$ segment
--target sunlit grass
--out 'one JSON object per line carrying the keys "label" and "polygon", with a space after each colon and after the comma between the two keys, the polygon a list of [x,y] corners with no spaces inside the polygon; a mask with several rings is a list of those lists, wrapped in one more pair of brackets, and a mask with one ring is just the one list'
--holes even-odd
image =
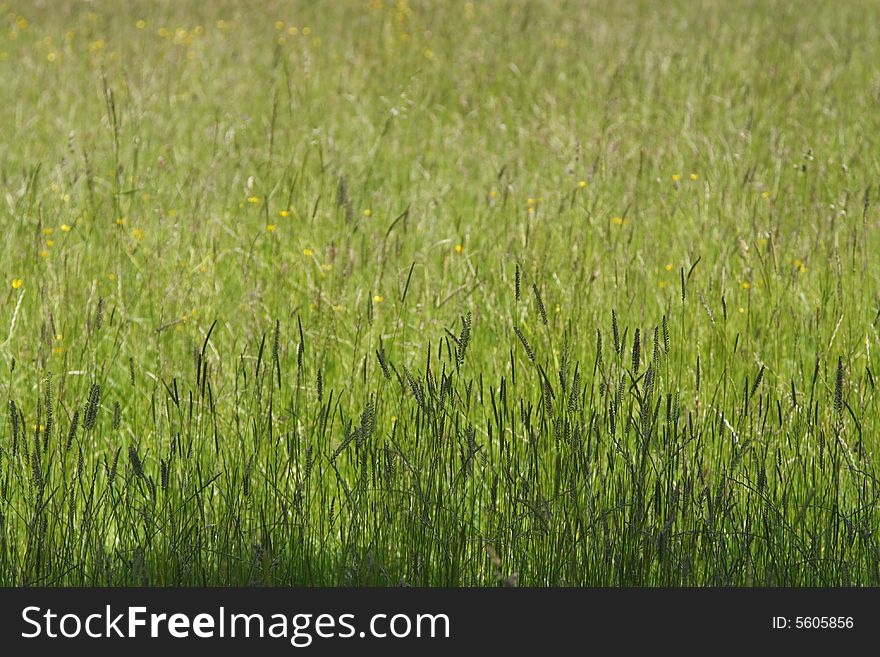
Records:
{"label": "sunlit grass", "polygon": [[0,84],[3,89],[0,336],[6,416],[0,424],[0,583],[9,585],[210,584],[451,585],[880,585],[876,460],[880,408],[875,390],[880,312],[878,249],[878,7],[872,3],[700,2],[386,2],[14,4],[0,7]]}

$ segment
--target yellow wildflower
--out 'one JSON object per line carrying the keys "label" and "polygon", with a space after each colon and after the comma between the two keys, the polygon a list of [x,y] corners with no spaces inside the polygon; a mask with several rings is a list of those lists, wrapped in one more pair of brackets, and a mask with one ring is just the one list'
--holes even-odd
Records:
{"label": "yellow wildflower", "polygon": [[12,279],[11,284],[12,289],[18,289],[22,287],[23,285],[23,279],[18,278],[16,279]]}
{"label": "yellow wildflower", "polygon": [[269,232],[275,232],[277,228],[277,225],[273,223],[269,223],[271,224],[267,224],[266,229]]}
{"label": "yellow wildflower", "polygon": [[315,254],[311,248],[305,248],[303,251],[303,255],[306,257],[311,257]]}
{"label": "yellow wildflower", "polygon": [[455,251],[460,254],[463,253],[464,249],[464,248],[462,244],[457,244],[455,247]]}

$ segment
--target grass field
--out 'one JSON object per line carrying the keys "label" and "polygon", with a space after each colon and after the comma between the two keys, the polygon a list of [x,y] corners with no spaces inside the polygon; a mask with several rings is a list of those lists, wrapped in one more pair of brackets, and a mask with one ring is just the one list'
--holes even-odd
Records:
{"label": "grass field", "polygon": [[874,585],[880,584],[878,448],[880,347],[880,215],[875,205],[880,163],[880,4],[869,2],[407,2],[403,0],[326,2],[0,3],[2,295],[0,299],[3,417],[0,421],[0,584],[7,585]]}

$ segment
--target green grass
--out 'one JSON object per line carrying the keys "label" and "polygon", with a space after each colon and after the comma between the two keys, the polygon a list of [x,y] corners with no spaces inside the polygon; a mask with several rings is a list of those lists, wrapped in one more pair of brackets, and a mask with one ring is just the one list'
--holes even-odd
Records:
{"label": "green grass", "polygon": [[880,400],[874,386],[880,349],[880,216],[873,202],[880,176],[880,6],[870,2],[431,2],[224,3],[176,2],[0,5],[0,86],[4,91],[0,157],[3,287],[0,317],[4,419],[0,421],[0,585],[24,585],[879,585],[877,460]]}

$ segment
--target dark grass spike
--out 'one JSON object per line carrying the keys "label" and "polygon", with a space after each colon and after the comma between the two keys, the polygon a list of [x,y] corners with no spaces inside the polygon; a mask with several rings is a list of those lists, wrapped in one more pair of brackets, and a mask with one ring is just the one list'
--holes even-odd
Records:
{"label": "dark grass spike", "polygon": [[130,445],[128,449],[129,462],[135,475],[139,478],[144,477],[143,465],[135,447]]}
{"label": "dark grass spike", "polygon": [[85,431],[90,431],[94,428],[96,421],[99,407],[101,391],[100,385],[96,383],[92,383],[89,392],[84,411],[83,427]]}
{"label": "dark grass spike", "polygon": [[662,318],[662,325],[663,347],[664,354],[667,355],[669,354],[670,342],[670,336],[669,332],[667,316],[664,314]]}
{"label": "dark grass spike", "polygon": [[580,372],[577,364],[576,363],[569,394],[568,407],[569,413],[575,413],[578,409],[581,384],[580,379]]}
{"label": "dark grass spike", "polygon": [[522,344],[530,361],[534,364],[536,362],[535,355],[526,338],[521,332],[518,327],[514,326],[513,329],[515,333],[518,337]]}
{"label": "dark grass spike", "polygon": [[370,399],[365,406],[361,416],[361,423],[357,438],[358,444],[361,444],[369,439],[374,431],[376,414],[374,401]]}
{"label": "dark grass spike", "polygon": [[116,477],[118,469],[118,462],[121,449],[122,448],[118,448],[115,453],[113,461],[111,465],[108,470],[108,481],[111,486]]}
{"label": "dark grass spike", "polygon": [[104,301],[103,296],[99,296],[97,307],[94,320],[94,327],[95,331],[100,330],[102,326],[103,320],[103,309]]}
{"label": "dark grass spike", "polygon": [[539,313],[541,317],[541,320],[544,325],[548,325],[548,319],[545,307],[537,285],[537,283],[533,283],[532,287]]}
{"label": "dark grass spike", "polygon": [[568,375],[571,356],[569,346],[566,342],[563,347],[560,360],[560,366],[558,374],[560,385],[561,394],[564,398],[568,390]]}
{"label": "dark grass spike", "polygon": [[632,352],[632,370],[634,375],[637,375],[640,367],[641,344],[640,333],[640,329],[636,327],[634,334]]}
{"label": "dark grass spike", "polygon": [[619,409],[621,407],[623,399],[625,392],[625,387],[627,379],[626,374],[621,374],[619,380],[614,403],[615,407]]}
{"label": "dark grass spike", "polygon": [[425,399],[424,392],[419,384],[404,365],[404,374],[411,391],[419,407],[423,410],[425,410]]}
{"label": "dark grass spike", "polygon": [[839,417],[842,413],[843,407],[843,394],[844,374],[842,356],[839,356],[837,366],[835,379],[834,402],[834,408],[835,412]]}
{"label": "dark grass spike", "polygon": [[654,388],[654,368],[652,363],[646,371],[643,381],[644,395],[646,400],[653,398]]}
{"label": "dark grass spike", "polygon": [[31,455],[32,479],[34,485],[40,492],[44,488],[45,482],[43,478],[42,468],[38,451],[36,448]]}
{"label": "dark grass spike", "polygon": [[515,299],[518,303],[521,298],[521,273],[520,268],[517,262],[515,270]]}
{"label": "dark grass spike", "polygon": [[280,389],[282,384],[281,379],[280,352],[280,320],[276,319],[273,338],[272,353],[273,362],[276,372],[276,377],[278,388]]}
{"label": "dark grass spike", "polygon": [[53,401],[52,376],[50,372],[45,379],[44,399],[45,411],[45,416],[43,438],[43,451],[47,452],[54,418]]}
{"label": "dark grass spike", "polygon": [[612,330],[613,342],[614,350],[616,355],[620,355],[621,349],[621,345],[618,321],[616,311],[612,308]]}
{"label": "dark grass spike", "polygon": [[553,401],[556,397],[549,379],[541,366],[538,364],[539,371],[541,375],[543,384],[542,385],[542,394],[545,413],[552,418],[553,412]]}
{"label": "dark grass spike", "polygon": [[466,316],[461,318],[462,324],[462,330],[457,341],[456,360],[456,369],[460,368],[464,364],[465,355],[470,339],[472,320],[472,313],[469,311]]}
{"label": "dark grass spike", "polygon": [[297,369],[298,373],[301,373],[303,369],[303,365],[305,346],[304,334],[300,316],[297,314],[297,321],[300,340],[297,352]]}
{"label": "dark grass spike", "polygon": [[310,446],[306,449],[305,456],[305,479],[308,480],[311,476],[312,470],[314,465],[313,448],[314,447]]}
{"label": "dark grass spike", "polygon": [[406,299],[410,285],[415,265],[415,261],[413,261],[409,270],[408,274],[404,288],[401,298],[401,305],[405,304]]}
{"label": "dark grass spike", "polygon": [[380,336],[379,347],[376,351],[376,356],[379,363],[384,376],[387,380],[391,380],[391,375],[389,368],[387,357],[385,352],[383,343]]}
{"label": "dark grass spike", "polygon": [[752,386],[749,396],[749,398],[754,398],[755,395],[762,381],[766,365],[762,364]]}
{"label": "dark grass spike", "polygon": [[65,448],[65,452],[69,452],[75,438],[80,418],[80,414],[78,409],[74,411],[74,412],[68,432],[67,437]]}

